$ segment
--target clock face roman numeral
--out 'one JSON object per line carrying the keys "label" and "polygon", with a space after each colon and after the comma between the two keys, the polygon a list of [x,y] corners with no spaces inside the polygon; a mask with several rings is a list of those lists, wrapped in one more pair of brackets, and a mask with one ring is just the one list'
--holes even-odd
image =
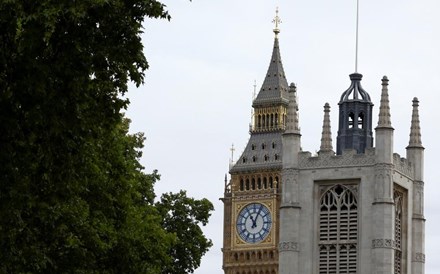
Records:
{"label": "clock face roman numeral", "polygon": [[269,233],[271,228],[272,222],[270,211],[266,206],[260,203],[250,203],[240,211],[237,218],[236,227],[238,234],[242,240],[248,243],[256,243],[260,242],[266,238]]}

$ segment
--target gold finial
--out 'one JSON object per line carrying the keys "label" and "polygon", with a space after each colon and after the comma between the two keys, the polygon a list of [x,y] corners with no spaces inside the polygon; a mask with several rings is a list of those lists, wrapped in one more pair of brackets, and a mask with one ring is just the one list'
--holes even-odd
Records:
{"label": "gold finial", "polygon": [[277,6],[276,11],[276,15],[272,22],[273,23],[275,23],[275,28],[273,30],[275,34],[276,38],[277,36],[278,35],[280,31],[279,26],[280,22],[281,24],[282,22],[279,16],[278,15],[279,11]]}

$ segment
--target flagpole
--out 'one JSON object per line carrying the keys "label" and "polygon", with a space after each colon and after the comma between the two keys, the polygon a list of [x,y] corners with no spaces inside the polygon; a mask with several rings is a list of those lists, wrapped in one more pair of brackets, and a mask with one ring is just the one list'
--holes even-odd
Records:
{"label": "flagpole", "polygon": [[359,23],[359,0],[357,0],[357,6],[356,23],[356,40],[355,57],[355,71],[357,74],[358,70],[358,41]]}

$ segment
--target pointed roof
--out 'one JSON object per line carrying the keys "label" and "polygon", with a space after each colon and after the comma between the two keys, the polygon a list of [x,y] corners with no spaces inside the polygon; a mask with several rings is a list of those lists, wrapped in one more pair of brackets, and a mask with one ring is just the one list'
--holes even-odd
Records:
{"label": "pointed roof", "polygon": [[[263,105],[283,102],[287,104],[288,102],[288,97],[287,93],[288,89],[288,84],[281,60],[281,56],[279,46],[279,41],[277,35],[277,31],[276,34],[270,63],[264,81],[260,90],[256,98],[253,103],[253,107]],[[276,30],[279,32],[279,29]]]}
{"label": "pointed roof", "polygon": [[391,125],[391,118],[389,102],[388,87],[388,79],[385,75],[382,80],[382,91],[380,104],[379,115],[378,125],[377,128],[386,128],[393,129]]}
{"label": "pointed roof", "polygon": [[423,148],[421,138],[420,124],[418,106],[419,106],[419,102],[417,97],[414,97],[413,101],[413,107],[411,124],[410,135],[410,139],[409,144],[407,148]]}
{"label": "pointed roof", "polygon": [[[237,161],[230,169],[231,174],[239,172],[246,172],[254,170],[271,170],[269,169],[280,170],[282,167],[282,130],[276,130],[274,131],[250,131],[251,135],[246,147]],[[258,107],[263,107],[282,104],[293,108],[297,111],[297,106],[295,98],[289,103],[289,88],[281,60],[279,45],[278,34],[280,33],[279,24],[281,21],[278,15],[278,9],[277,14],[274,20],[275,26],[274,30],[275,36],[271,59],[267,73],[260,90],[253,102],[253,108]],[[298,118],[296,111],[292,113],[292,130],[299,133],[298,124]],[[295,85],[291,85],[292,96],[296,98],[295,91]]]}
{"label": "pointed roof", "polygon": [[330,114],[329,116],[330,111],[330,107],[329,103],[326,103],[324,107],[324,116],[323,123],[322,136],[321,141],[320,152],[328,151],[332,151],[333,150],[332,143],[331,129],[330,118]]}

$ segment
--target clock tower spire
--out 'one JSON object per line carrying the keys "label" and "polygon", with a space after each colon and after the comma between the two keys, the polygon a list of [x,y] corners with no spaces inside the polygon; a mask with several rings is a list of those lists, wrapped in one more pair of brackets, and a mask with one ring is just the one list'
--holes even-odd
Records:
{"label": "clock tower spire", "polygon": [[253,100],[253,119],[250,128],[250,138],[242,153],[230,168],[230,187],[222,199],[224,203],[224,231],[223,254],[223,268],[226,274],[247,273],[251,272],[278,273],[279,214],[280,194],[282,186],[281,178],[282,162],[282,135],[286,130],[290,97],[290,89],[285,75],[281,57],[279,44],[280,22],[278,7],[273,22],[275,26],[273,30],[275,35],[271,58],[264,80],[258,93]]}

